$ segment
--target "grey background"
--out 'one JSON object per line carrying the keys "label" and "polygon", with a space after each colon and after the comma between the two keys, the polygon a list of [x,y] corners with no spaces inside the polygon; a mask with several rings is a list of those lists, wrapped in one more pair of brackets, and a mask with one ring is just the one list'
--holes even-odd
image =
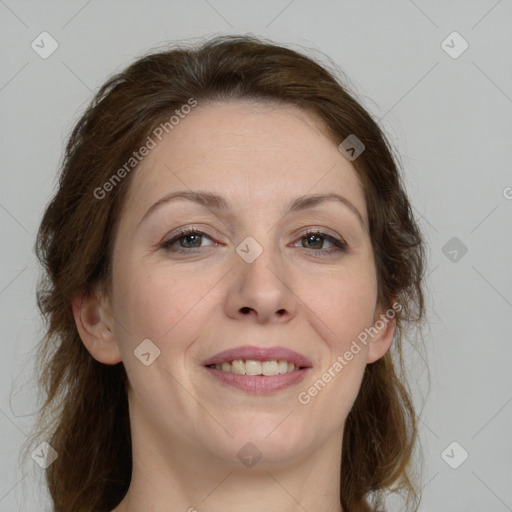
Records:
{"label": "grey background", "polygon": [[[228,33],[252,33],[294,46],[312,48],[331,57],[348,76],[361,101],[379,121],[401,156],[406,185],[429,245],[428,280],[428,327],[425,333],[425,354],[406,345],[413,374],[412,385],[417,402],[425,467],[422,475],[423,499],[420,511],[512,511],[512,449],[510,437],[512,418],[511,334],[512,321],[512,241],[510,225],[512,210],[512,95],[512,4],[511,0],[452,1],[400,0],[386,1],[254,1],[212,0],[127,2],[90,0],[47,2],[0,0],[0,81],[1,151],[0,224],[1,228],[0,309],[2,332],[2,356],[0,360],[0,511],[49,510],[38,482],[45,471],[35,464],[18,468],[18,451],[32,425],[37,391],[32,380],[30,353],[43,333],[34,294],[38,271],[32,248],[42,211],[51,194],[66,137],[82,109],[105,79],[148,49],[174,40]],[[30,47],[43,30],[49,32],[60,46],[45,60]],[[457,59],[449,56],[440,44],[454,31],[458,31],[470,46]],[[453,53],[462,47],[454,37],[446,41]],[[462,458],[465,449],[469,458],[455,470]],[[421,360],[427,360],[430,375]]]}

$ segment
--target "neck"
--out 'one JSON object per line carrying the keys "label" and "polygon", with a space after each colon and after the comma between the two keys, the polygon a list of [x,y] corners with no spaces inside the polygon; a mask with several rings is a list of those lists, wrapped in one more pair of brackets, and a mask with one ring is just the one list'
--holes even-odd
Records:
{"label": "neck", "polygon": [[133,469],[130,487],[126,496],[114,512],[138,512],[143,509],[152,512],[167,512],[178,510],[193,512],[254,512],[264,510],[277,510],[281,512],[342,512],[340,501],[340,469],[342,432],[337,431],[324,445],[281,461],[265,461],[265,457],[250,468],[205,452],[201,447],[188,445],[184,442],[170,443],[167,438],[165,446],[154,436],[148,435],[147,424],[144,429],[136,428],[132,430]]}

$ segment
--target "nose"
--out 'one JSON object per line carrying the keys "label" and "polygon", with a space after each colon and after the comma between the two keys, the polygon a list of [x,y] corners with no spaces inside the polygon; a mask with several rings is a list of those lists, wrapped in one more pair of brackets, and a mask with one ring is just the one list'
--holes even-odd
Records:
{"label": "nose", "polygon": [[269,323],[281,323],[290,321],[296,315],[297,299],[292,289],[292,274],[291,269],[287,268],[282,256],[279,251],[265,248],[261,254],[253,261],[249,263],[235,254],[235,270],[230,273],[232,281],[228,293],[226,306],[228,316],[235,319],[249,319],[260,324]]}

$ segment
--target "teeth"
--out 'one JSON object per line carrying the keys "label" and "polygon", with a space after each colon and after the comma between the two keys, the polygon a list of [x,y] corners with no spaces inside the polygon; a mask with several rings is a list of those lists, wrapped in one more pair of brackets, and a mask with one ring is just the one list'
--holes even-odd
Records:
{"label": "teeth", "polygon": [[295,363],[281,360],[261,361],[247,359],[249,360],[235,360],[230,363],[225,361],[221,364],[216,364],[215,369],[227,372],[244,375],[255,375],[274,376],[279,374],[288,373],[299,370],[299,367],[295,367]]}
{"label": "teeth", "polygon": [[233,373],[245,375],[246,373],[245,365],[244,361],[240,360],[234,360],[230,366]]}
{"label": "teeth", "polygon": [[262,374],[266,376],[270,376],[277,375],[279,372],[278,365],[277,361],[266,361],[261,364],[262,370]]}
{"label": "teeth", "polygon": [[245,364],[246,372],[247,375],[261,375],[261,372],[262,366],[260,361],[252,360],[246,360]]}
{"label": "teeth", "polygon": [[286,361],[279,361],[278,363],[278,367],[279,373],[287,373],[288,371],[288,362]]}

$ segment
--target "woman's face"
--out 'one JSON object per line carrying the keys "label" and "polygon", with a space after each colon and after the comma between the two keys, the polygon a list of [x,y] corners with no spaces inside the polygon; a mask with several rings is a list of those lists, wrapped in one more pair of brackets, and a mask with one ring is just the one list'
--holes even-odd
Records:
{"label": "woman's face", "polygon": [[[363,190],[352,165],[309,116],[294,107],[235,101],[196,106],[142,161],[134,175],[115,240],[112,293],[108,306],[113,316],[113,337],[128,375],[132,433],[157,442],[161,454],[208,457],[213,460],[238,463],[261,457],[260,462],[285,462],[311,453],[330,442],[340,446],[344,421],[358,393],[365,365],[381,357],[388,350],[391,337],[358,345],[360,350],[349,359],[345,355],[359,335],[378,317],[376,275]],[[344,199],[307,200],[303,197],[334,194]],[[189,193],[189,199],[177,196],[154,207],[159,200],[177,192]],[[294,360],[303,369],[288,373],[290,364]],[[184,228],[193,233],[179,235]]]}

